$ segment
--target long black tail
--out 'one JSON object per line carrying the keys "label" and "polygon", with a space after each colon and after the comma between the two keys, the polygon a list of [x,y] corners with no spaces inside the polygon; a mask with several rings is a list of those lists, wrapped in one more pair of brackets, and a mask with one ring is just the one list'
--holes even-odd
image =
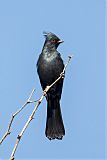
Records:
{"label": "long black tail", "polygon": [[57,139],[62,139],[65,134],[65,131],[62,118],[60,107],[60,104],[59,99],[54,99],[50,98],[52,99],[49,98],[47,101],[47,116],[46,129],[45,131],[46,137],[50,139],[51,140],[56,138]]}

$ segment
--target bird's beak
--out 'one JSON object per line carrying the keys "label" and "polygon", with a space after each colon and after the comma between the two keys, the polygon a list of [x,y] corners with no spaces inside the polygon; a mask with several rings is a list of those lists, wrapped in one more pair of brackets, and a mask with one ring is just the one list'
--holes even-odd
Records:
{"label": "bird's beak", "polygon": [[63,40],[59,40],[58,43],[63,43],[64,41]]}

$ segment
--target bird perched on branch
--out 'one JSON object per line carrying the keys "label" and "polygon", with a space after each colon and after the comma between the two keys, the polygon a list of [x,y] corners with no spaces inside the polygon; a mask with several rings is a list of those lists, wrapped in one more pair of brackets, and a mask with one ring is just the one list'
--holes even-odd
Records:
{"label": "bird perched on branch", "polygon": [[[44,33],[45,38],[45,42],[43,47],[42,52],[39,57],[37,64],[37,70],[42,88],[44,91],[45,89],[45,88],[53,83],[60,75],[64,68],[63,60],[62,59],[60,54],[57,50],[57,48],[59,45],[59,44],[63,42],[63,41],[59,39],[56,35],[50,32],[48,33]],[[59,81],[50,88],[46,95],[47,105],[47,115],[46,128],[45,133],[47,138],[48,137],[50,140],[55,139],[62,139],[65,134],[65,130],[64,128],[63,121],[61,113],[60,102],[62,90],[63,84],[63,79],[60,79]]]}

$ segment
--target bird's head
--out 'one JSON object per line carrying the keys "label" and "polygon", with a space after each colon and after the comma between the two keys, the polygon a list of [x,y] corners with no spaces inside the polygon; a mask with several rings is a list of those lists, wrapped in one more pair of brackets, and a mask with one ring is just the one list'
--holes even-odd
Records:
{"label": "bird's head", "polygon": [[53,47],[57,48],[59,44],[64,42],[64,41],[60,39],[54,34],[50,32],[43,32],[44,35],[46,39],[45,42],[45,44],[50,45],[48,46]]}

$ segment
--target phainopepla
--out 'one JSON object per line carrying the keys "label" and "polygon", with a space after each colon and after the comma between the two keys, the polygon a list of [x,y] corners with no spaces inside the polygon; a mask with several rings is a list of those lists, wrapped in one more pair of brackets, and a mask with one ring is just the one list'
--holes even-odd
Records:
{"label": "phainopepla", "polygon": [[[43,90],[48,86],[54,82],[60,75],[60,74],[63,70],[64,66],[63,61],[60,54],[57,50],[58,45],[63,42],[63,41],[59,39],[56,35],[50,32],[49,33],[45,33],[45,42],[43,47],[42,52],[39,57],[37,64],[37,70],[42,88]],[[47,101],[47,117],[46,128],[45,132],[46,136],[47,137],[51,140],[56,138],[57,139],[62,139],[65,134],[65,131],[62,118],[60,106],[60,102],[62,90],[63,84],[63,79],[60,79],[47,93],[46,97]]]}

